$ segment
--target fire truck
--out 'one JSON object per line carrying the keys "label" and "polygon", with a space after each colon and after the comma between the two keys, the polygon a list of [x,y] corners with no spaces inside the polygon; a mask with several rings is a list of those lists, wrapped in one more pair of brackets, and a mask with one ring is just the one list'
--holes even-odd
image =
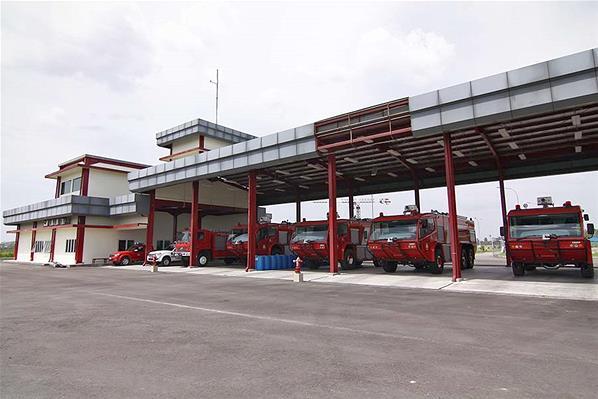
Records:
{"label": "fire truck", "polygon": [[[257,242],[256,255],[281,255],[287,252],[289,241],[293,231],[293,226],[288,223],[264,223],[260,222],[257,226]],[[246,260],[248,247],[248,232],[247,225],[239,224],[232,229],[232,233],[228,237],[226,247],[233,257],[242,261]]]}
{"label": "fire truck", "polygon": [[[368,247],[374,258],[383,268],[385,272],[391,273],[396,271],[398,264],[413,266],[416,270],[427,270],[434,274],[441,274],[444,269],[444,264],[451,261],[449,215],[435,211],[428,213],[420,213],[415,205],[407,205],[403,215],[387,216],[381,215],[372,221],[372,231],[368,243]],[[465,217],[457,216],[462,268],[466,269],[473,268],[477,244],[474,221]]]}
{"label": "fire truck", "polygon": [[569,200],[560,207],[555,207],[551,197],[538,197],[537,202],[539,208],[523,209],[518,205],[508,213],[506,230],[502,226],[500,233],[504,237],[514,276],[523,276],[526,271],[534,270],[538,266],[553,270],[566,266],[572,266],[580,268],[582,277],[594,278],[591,244],[585,233],[590,237],[594,235],[594,227],[593,223],[588,223],[584,233],[584,220],[589,221],[589,217],[578,205],[573,206]]}
{"label": "fire truck", "polygon": [[[328,220],[312,221],[304,221],[295,224],[295,231],[291,240],[291,251],[303,260],[305,266],[311,269],[316,269],[323,265],[329,263],[328,230]],[[340,261],[342,269],[348,270],[361,266],[364,260],[372,260],[371,255],[367,249],[367,238],[370,228],[370,222],[367,220],[339,219],[337,222],[337,257]]]}
{"label": "fire truck", "polygon": [[[213,260],[223,260],[227,264],[235,262],[235,255],[226,249],[226,244],[229,233],[221,232],[216,232],[204,229],[200,229],[197,234],[197,239],[196,243],[198,247],[197,252],[197,257],[196,261],[198,266],[205,266]],[[189,264],[191,246],[189,234],[184,234],[181,240],[175,242],[174,252],[181,257],[184,265]]]}

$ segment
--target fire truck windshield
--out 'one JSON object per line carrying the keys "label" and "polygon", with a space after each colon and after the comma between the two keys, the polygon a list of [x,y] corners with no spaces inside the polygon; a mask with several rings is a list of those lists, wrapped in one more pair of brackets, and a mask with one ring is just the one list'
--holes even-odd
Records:
{"label": "fire truck windshield", "polygon": [[510,219],[510,238],[516,238],[541,237],[546,234],[561,237],[577,237],[581,236],[581,227],[578,214],[571,213],[565,214],[539,215],[512,216]]}
{"label": "fire truck windshield", "polygon": [[247,242],[248,240],[248,234],[246,230],[238,229],[234,229],[232,233],[228,236],[228,241],[235,243]]}
{"label": "fire truck windshield", "polygon": [[321,241],[326,241],[327,237],[328,228],[327,224],[319,224],[317,225],[305,226],[297,227],[293,236],[290,242],[298,242]]}
{"label": "fire truck windshield", "polygon": [[417,225],[416,220],[396,220],[395,221],[375,222],[372,226],[371,240],[406,239],[416,239],[417,235]]}

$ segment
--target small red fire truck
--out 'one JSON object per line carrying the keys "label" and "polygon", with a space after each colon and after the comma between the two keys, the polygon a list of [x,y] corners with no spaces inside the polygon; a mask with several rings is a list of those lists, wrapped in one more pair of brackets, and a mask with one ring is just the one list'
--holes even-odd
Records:
{"label": "small red fire truck", "polygon": [[562,207],[554,207],[551,197],[540,197],[537,202],[540,208],[522,209],[519,205],[508,213],[506,231],[501,226],[501,234],[505,239],[508,253],[514,276],[523,276],[527,270],[534,270],[538,265],[548,269],[557,269],[564,266],[572,266],[580,268],[582,277],[594,278],[591,244],[585,233],[591,237],[594,233],[594,224],[588,223],[584,234],[584,222],[589,220],[588,214],[584,214],[580,206],[572,205],[570,201],[565,202]]}
{"label": "small red fire truck", "polygon": [[[374,258],[383,268],[387,272],[391,273],[396,271],[398,264],[414,266],[416,270],[428,269],[432,274],[439,274],[443,272],[445,262],[451,262],[450,241],[451,243],[449,219],[448,214],[435,211],[428,213],[420,213],[415,205],[407,205],[403,215],[385,216],[381,214],[372,221],[372,232],[368,243],[368,247]],[[463,269],[473,268],[477,244],[474,224],[472,220],[461,216],[457,217],[462,266]]]}
{"label": "small red fire truck", "polygon": [[[216,232],[204,229],[200,229],[197,234],[197,257],[196,261],[198,266],[206,266],[211,261],[221,259],[227,264],[233,263],[235,259],[235,255],[226,249],[226,243],[229,233],[221,232]],[[188,234],[183,236],[182,240],[175,242],[174,252],[181,257],[184,265],[189,264],[191,245]]]}
{"label": "small red fire truck", "polygon": [[[276,223],[258,223],[257,228],[257,242],[256,255],[280,255],[285,254],[293,231],[293,225],[284,222],[280,224]],[[247,225],[239,224],[232,229],[232,233],[228,237],[226,247],[233,257],[242,261],[247,259],[248,239],[248,232]]]}
{"label": "small red fire truck", "polygon": [[[291,251],[303,260],[305,266],[312,269],[318,269],[321,265],[329,263],[328,236],[328,220],[314,221],[304,221],[295,224],[295,232],[291,240]],[[341,268],[346,270],[361,266],[363,261],[372,259],[366,244],[371,222],[365,220],[339,219],[337,222],[337,257],[341,264]]]}

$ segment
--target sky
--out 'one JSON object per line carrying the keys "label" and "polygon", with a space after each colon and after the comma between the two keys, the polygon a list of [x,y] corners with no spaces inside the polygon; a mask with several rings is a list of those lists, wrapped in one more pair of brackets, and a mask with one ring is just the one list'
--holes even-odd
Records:
{"label": "sky", "polygon": [[[425,92],[598,46],[598,5],[594,3],[403,3],[317,2],[98,3],[1,3],[1,161],[0,210],[53,198],[54,181],[42,178],[61,162],[88,153],[156,165],[167,150],[156,146],[155,133],[195,118],[214,120],[215,68],[221,71],[219,123],[258,136],[269,134],[370,105]],[[582,205],[598,223],[598,172],[506,181],[509,208],[517,202],[535,204],[537,196],[552,195],[557,203],[569,200]],[[501,214],[496,182],[457,187],[458,213],[478,219],[478,236],[497,235]],[[400,213],[405,204],[413,203],[411,192],[376,195],[374,212]],[[445,188],[422,190],[422,209],[447,209]],[[327,205],[318,203],[304,203],[303,217],[324,219]],[[294,219],[294,205],[268,206],[275,220]],[[12,239],[7,227],[2,225],[2,240]],[[371,205],[363,205],[362,216],[371,217]],[[341,217],[348,213],[346,205],[339,204]],[[383,197],[392,200],[388,206],[378,203]]]}

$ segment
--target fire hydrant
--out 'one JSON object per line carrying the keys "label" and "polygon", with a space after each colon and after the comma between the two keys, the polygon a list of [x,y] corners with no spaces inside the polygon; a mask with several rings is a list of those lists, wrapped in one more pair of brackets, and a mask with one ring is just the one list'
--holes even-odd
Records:
{"label": "fire hydrant", "polygon": [[293,274],[293,281],[296,282],[303,282],[303,274],[301,270],[302,264],[303,264],[303,260],[299,257],[298,258],[294,260],[295,266],[295,268]]}

